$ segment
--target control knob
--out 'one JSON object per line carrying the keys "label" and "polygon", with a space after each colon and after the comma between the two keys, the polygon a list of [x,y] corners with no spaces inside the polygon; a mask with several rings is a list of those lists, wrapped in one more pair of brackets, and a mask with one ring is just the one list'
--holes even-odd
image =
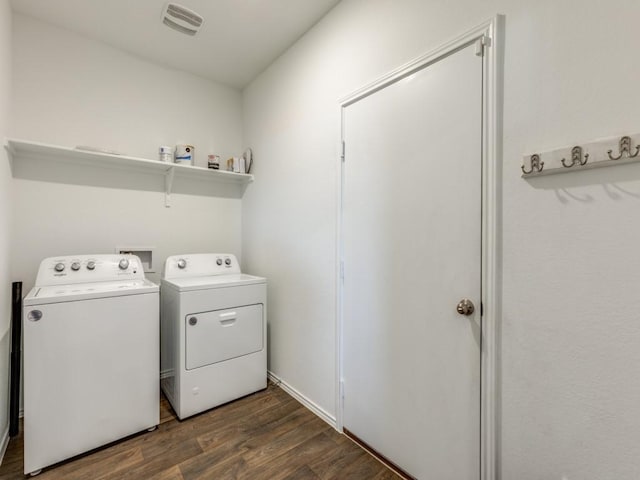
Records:
{"label": "control knob", "polygon": [[118,265],[121,270],[126,270],[129,266],[129,260],[125,258],[124,258],[120,260]]}
{"label": "control knob", "polygon": [[96,265],[95,261],[89,261],[86,266],[87,269],[90,270],[94,270],[96,266]]}
{"label": "control knob", "polygon": [[64,271],[65,267],[65,265],[64,264],[60,262],[61,263],[57,263],[54,268],[56,272],[60,272]]}
{"label": "control knob", "polygon": [[223,262],[221,258],[219,258],[216,260],[216,264],[219,266],[221,266]]}
{"label": "control knob", "polygon": [[230,266],[231,264],[231,260],[230,258],[226,258],[225,260],[225,264],[226,266]]}
{"label": "control knob", "polygon": [[184,269],[186,267],[187,263],[185,259],[179,259],[177,263],[177,264],[180,269]]}
{"label": "control knob", "polygon": [[71,269],[74,271],[76,271],[80,270],[81,266],[79,262],[73,262],[71,265]]}

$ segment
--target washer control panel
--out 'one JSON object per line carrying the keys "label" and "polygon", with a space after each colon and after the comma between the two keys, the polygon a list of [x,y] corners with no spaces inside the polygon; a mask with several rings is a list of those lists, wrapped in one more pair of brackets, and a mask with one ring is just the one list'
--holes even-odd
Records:
{"label": "washer control panel", "polygon": [[165,264],[163,278],[169,279],[174,278],[233,274],[241,274],[239,263],[233,254],[186,254],[167,257]]}
{"label": "washer control panel", "polygon": [[107,255],[84,255],[47,258],[41,262],[36,281],[36,286],[58,285],[110,281],[144,279],[144,273],[142,265],[138,257],[134,255],[120,255],[111,254]]}

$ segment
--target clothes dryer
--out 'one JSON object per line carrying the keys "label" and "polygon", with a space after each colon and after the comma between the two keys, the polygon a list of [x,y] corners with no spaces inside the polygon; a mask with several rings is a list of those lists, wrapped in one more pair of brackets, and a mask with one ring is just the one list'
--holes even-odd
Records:
{"label": "clothes dryer", "polygon": [[167,259],[161,284],[161,387],[177,415],[182,419],[265,388],[267,384],[266,307],[266,278],[242,274],[235,256],[228,254],[192,254],[172,256]]}

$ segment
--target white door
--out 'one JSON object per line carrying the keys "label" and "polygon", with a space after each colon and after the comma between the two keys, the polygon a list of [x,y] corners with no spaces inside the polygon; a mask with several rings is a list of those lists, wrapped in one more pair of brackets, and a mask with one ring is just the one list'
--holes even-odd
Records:
{"label": "white door", "polygon": [[[345,430],[418,479],[478,480],[480,472],[481,269],[482,63],[472,44],[344,108],[343,231],[344,278],[343,289],[343,423]],[[475,304],[475,312],[468,316],[457,313],[457,303],[466,298]]]}

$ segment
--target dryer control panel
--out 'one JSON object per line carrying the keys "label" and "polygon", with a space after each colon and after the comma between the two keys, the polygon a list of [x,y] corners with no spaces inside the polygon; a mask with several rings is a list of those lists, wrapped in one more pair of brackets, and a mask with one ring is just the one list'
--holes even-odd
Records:
{"label": "dryer control panel", "polygon": [[126,280],[144,280],[144,273],[140,259],[134,255],[105,254],[103,255],[83,255],[56,257],[51,257],[42,261],[39,268],[35,286],[39,287],[55,285],[67,285],[85,283],[102,282]]}
{"label": "dryer control panel", "polygon": [[240,267],[236,258],[233,254],[223,254],[190,254],[170,256],[166,259],[163,277],[166,279],[192,277],[234,274],[241,274]]}

